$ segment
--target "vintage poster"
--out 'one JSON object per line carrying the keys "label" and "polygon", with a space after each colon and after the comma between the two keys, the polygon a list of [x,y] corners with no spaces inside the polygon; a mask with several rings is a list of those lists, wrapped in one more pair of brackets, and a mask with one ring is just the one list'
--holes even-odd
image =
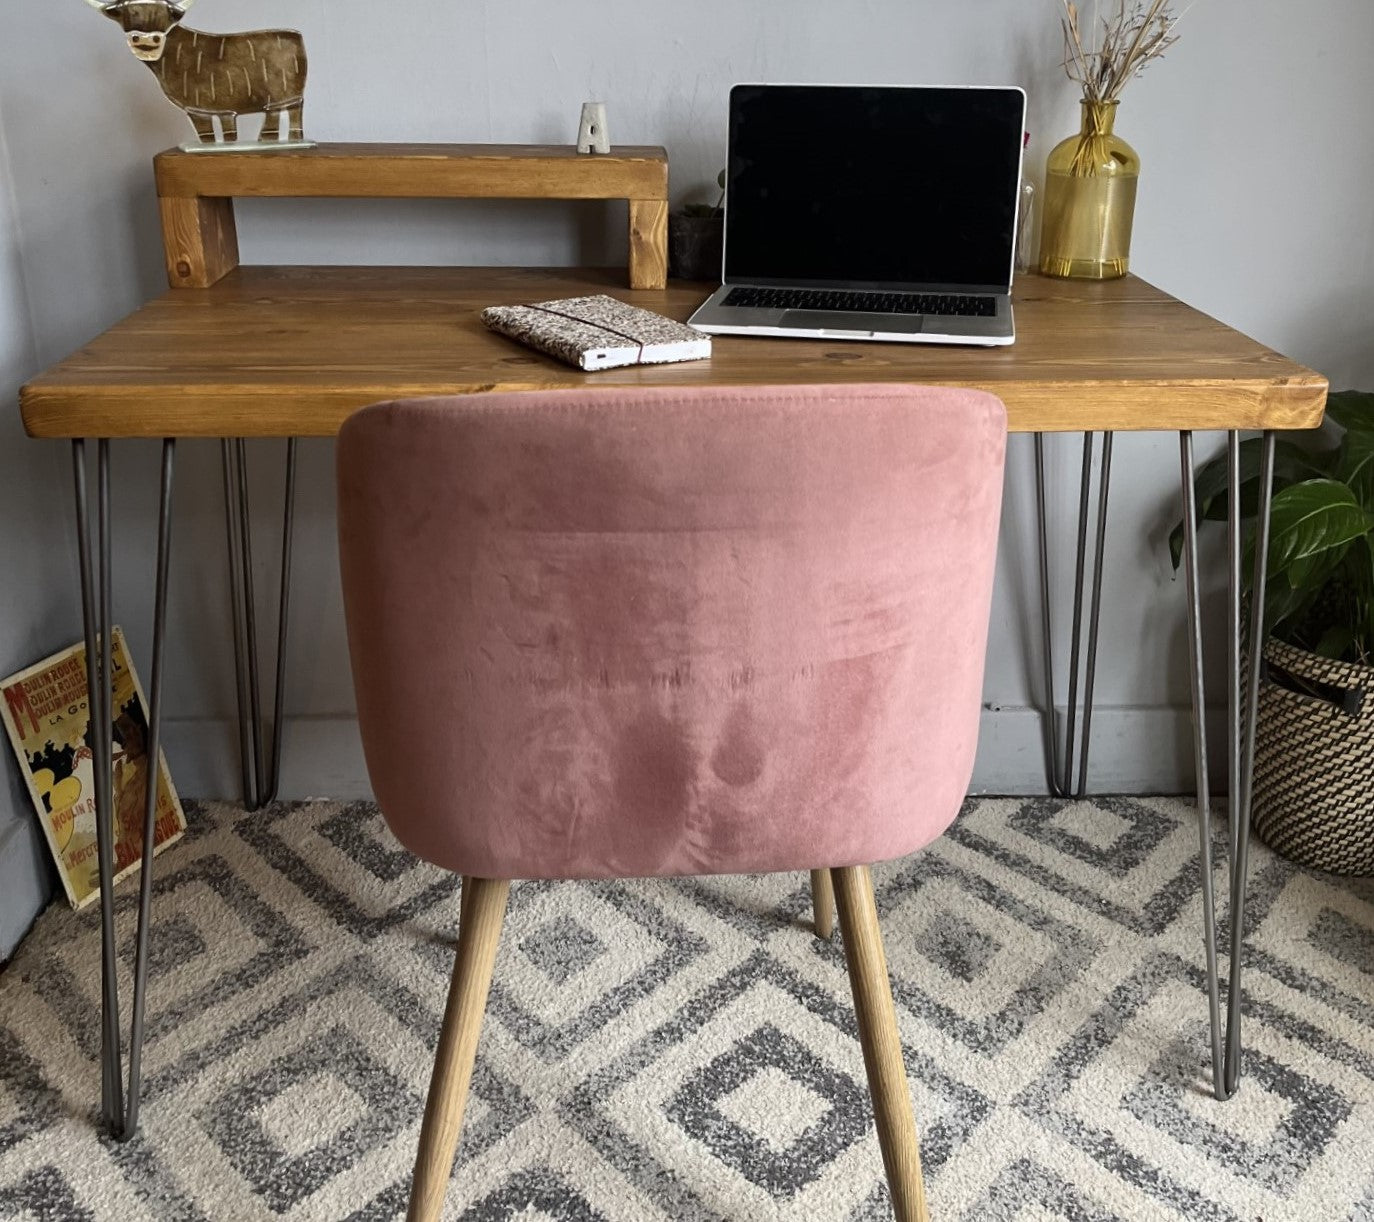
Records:
{"label": "vintage poster", "polygon": [[[71,905],[81,907],[99,897],[93,756],[89,725],[85,645],[80,643],[0,682],[0,710]],[[129,660],[121,629],[113,628],[113,678],[112,741],[104,747],[113,754],[115,850],[114,882],[137,870],[141,864],[148,770],[147,711],[143,692]],[[155,853],[180,837],[187,824],[163,756],[160,761]]]}

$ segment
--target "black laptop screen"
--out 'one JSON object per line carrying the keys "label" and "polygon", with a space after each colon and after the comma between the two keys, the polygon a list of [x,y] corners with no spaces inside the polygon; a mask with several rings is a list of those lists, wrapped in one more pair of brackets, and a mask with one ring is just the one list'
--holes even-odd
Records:
{"label": "black laptop screen", "polygon": [[842,86],[738,85],[731,91],[725,265],[726,281],[756,283],[1010,287],[1025,103],[1021,90]]}

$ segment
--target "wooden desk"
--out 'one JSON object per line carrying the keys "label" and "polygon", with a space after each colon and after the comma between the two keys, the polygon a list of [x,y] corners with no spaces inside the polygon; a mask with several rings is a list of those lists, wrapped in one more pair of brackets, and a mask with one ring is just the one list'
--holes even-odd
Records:
{"label": "wooden desk", "polygon": [[[158,751],[173,453],[176,437],[290,437],[333,435],[352,410],[395,397],[595,385],[708,385],[889,382],[976,386],[1003,397],[1014,430],[1098,432],[1125,430],[1178,430],[1185,509],[1185,563],[1200,820],[1199,847],[1215,1093],[1219,1100],[1234,1092],[1240,1075],[1240,941],[1233,936],[1224,1052],[1220,1017],[1205,729],[1192,430],[1226,430],[1235,487],[1240,430],[1264,430],[1255,588],[1264,587],[1274,430],[1313,427],[1321,421],[1327,380],[1133,278],[1100,284],[1023,278],[1014,294],[1019,341],[1003,349],[717,337],[710,361],[582,374],[485,331],[477,316],[482,306],[602,292],[685,319],[709,286],[675,284],[659,290],[627,290],[623,271],[493,269],[237,268],[206,289],[173,289],[21,388],[24,427],[34,437],[73,439],[87,656],[111,625],[109,559],[94,569],[84,438],[99,438],[98,532],[108,558],[109,438],[164,437],[150,698],[150,755]],[[144,859],[131,1042],[129,1110],[123,1107],[111,887],[102,892],[104,1116],[108,1126],[128,1137],[136,1128],[151,861]],[[1243,931],[1255,699],[1241,706],[1240,540],[1229,548],[1230,740],[1234,805],[1230,848],[1232,929]],[[245,792],[250,792],[246,702],[258,737],[256,671],[247,683],[241,656],[255,652],[250,597],[234,590]],[[230,517],[231,573],[252,574],[241,462],[238,524]],[[1250,673],[1258,672],[1262,600],[1253,600]],[[92,677],[92,710],[109,709],[108,686]],[[284,633],[289,547],[285,547],[279,634]],[[232,500],[230,442],[226,439],[226,504]],[[102,876],[108,880],[108,835],[101,845]],[[1087,462],[1079,522],[1086,522]],[[95,739],[109,742],[109,725],[96,725]],[[286,543],[290,537],[290,478],[288,474]],[[1105,526],[1105,496],[1098,530],[1099,554]],[[96,805],[109,811],[108,782]],[[260,755],[256,790],[264,788]]]}
{"label": "wooden desk", "polygon": [[999,349],[717,336],[710,361],[583,374],[486,331],[477,316],[484,306],[603,292],[684,320],[706,295],[706,286],[674,284],[663,290],[627,290],[623,270],[240,268],[205,290],[170,290],[21,389],[24,425],[32,437],[332,436],[352,410],[384,398],[584,385],[911,382],[982,387],[1004,398],[1014,431],[1281,429],[1313,427],[1321,421],[1327,380],[1134,278],[1102,283],[1023,278],[1015,294],[1017,344]]}

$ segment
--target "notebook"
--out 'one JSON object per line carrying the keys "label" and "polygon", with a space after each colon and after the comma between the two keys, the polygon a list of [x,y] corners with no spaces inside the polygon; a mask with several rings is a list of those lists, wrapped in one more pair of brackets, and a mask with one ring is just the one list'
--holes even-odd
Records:
{"label": "notebook", "polygon": [[482,321],[490,329],[580,369],[592,371],[639,364],[678,362],[710,357],[711,338],[682,323],[602,294],[514,306],[493,306],[482,311]]}

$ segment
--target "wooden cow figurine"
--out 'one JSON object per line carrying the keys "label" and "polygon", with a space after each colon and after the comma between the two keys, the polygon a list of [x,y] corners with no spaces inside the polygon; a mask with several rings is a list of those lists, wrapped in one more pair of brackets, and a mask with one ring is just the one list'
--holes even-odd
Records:
{"label": "wooden cow figurine", "polygon": [[121,25],[132,53],[150,67],[167,98],[186,112],[203,144],[216,143],[213,118],[220,119],[224,142],[236,142],[239,115],[264,113],[262,138],[266,139],[275,115],[286,114],[288,132],[283,138],[279,118],[277,140],[303,140],[303,97],[307,66],[303,38],[296,30],[268,30],[219,35],[188,29],[179,24],[194,0],[87,0],[87,3]]}

